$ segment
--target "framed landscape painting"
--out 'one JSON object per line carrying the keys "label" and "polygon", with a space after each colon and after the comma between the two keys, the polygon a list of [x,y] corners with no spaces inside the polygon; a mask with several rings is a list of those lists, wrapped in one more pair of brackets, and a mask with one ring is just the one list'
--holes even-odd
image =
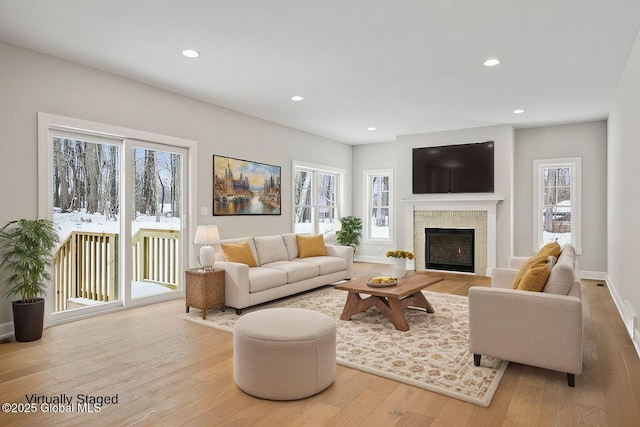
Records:
{"label": "framed landscape painting", "polygon": [[281,167],[245,160],[217,155],[213,155],[213,216],[234,215],[281,215]]}

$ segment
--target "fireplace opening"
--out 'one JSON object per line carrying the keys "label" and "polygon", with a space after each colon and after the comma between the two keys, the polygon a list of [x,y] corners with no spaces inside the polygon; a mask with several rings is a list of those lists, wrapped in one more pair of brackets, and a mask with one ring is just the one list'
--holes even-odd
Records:
{"label": "fireplace opening", "polygon": [[474,273],[474,229],[434,228],[425,228],[425,265],[427,269],[444,270]]}

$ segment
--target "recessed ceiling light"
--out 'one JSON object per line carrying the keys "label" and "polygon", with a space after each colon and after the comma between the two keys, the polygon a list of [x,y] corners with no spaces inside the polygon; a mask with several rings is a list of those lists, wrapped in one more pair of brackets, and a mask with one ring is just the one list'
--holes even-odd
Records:
{"label": "recessed ceiling light", "polygon": [[513,109],[513,114],[521,114],[525,112],[525,110],[523,109],[515,109],[514,111]]}
{"label": "recessed ceiling light", "polygon": [[196,51],[191,49],[186,49],[182,51],[182,53],[185,57],[192,58],[196,58],[200,56],[199,52]]}
{"label": "recessed ceiling light", "polygon": [[368,127],[367,130],[370,131],[374,131],[377,129],[374,127]]}
{"label": "recessed ceiling light", "polygon": [[305,99],[301,96],[293,96],[292,95],[291,100],[296,102],[304,100]]}
{"label": "recessed ceiling light", "polygon": [[500,64],[500,60],[496,59],[488,59],[482,64],[485,66],[490,67],[495,66],[499,64]]}

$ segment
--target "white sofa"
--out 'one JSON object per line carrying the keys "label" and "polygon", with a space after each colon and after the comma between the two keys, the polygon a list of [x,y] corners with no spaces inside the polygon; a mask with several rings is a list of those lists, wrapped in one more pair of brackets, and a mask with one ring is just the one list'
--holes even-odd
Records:
{"label": "white sofa", "polygon": [[326,245],[328,255],[300,258],[295,234],[288,233],[283,235],[250,237],[224,240],[220,243],[232,243],[247,241],[258,266],[253,268],[241,263],[227,261],[219,246],[216,247],[216,259],[215,268],[225,269],[225,305],[236,309],[238,314],[245,308],[329,284],[352,277],[353,259],[354,252],[351,246]]}
{"label": "white sofa", "polygon": [[575,252],[573,246],[565,245],[553,267],[542,292],[511,289],[511,284],[518,270],[527,258],[515,257],[509,259],[508,269],[493,269],[491,288],[483,287],[472,287],[469,291],[469,351],[474,354],[474,363],[479,367],[482,355],[567,373],[568,386],[575,386],[575,375],[582,372],[583,337],[582,322],[582,302],[579,266],[575,259]]}

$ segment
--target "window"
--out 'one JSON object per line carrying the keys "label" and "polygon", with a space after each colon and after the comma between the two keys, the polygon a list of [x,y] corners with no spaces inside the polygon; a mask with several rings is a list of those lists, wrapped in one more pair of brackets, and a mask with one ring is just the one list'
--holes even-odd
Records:
{"label": "window", "polygon": [[342,205],[341,197],[343,193],[342,189],[344,172],[340,170],[298,162],[294,162],[293,194],[294,212],[294,233],[299,234],[322,234],[333,231],[338,220],[338,213]]}
{"label": "window", "polygon": [[535,160],[533,170],[534,178],[534,222],[534,240],[534,251],[545,244],[556,240],[560,244],[571,243],[575,248],[577,253],[581,254],[581,158],[566,158],[568,159]]}
{"label": "window", "polygon": [[365,227],[365,239],[379,241],[392,241],[392,195],[391,191],[392,185],[392,170],[385,169],[383,170],[374,170],[364,171],[365,182],[366,184],[365,203],[366,215],[364,227]]}

